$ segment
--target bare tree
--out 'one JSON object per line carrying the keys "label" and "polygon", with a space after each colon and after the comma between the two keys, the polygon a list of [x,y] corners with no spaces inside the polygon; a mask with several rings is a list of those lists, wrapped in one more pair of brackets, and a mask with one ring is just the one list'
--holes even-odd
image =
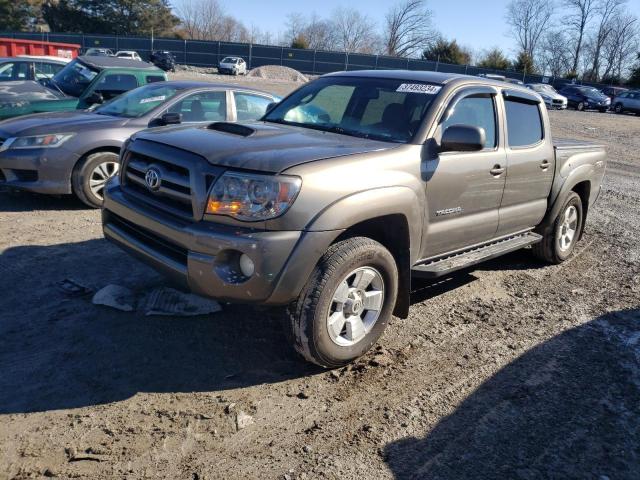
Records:
{"label": "bare tree", "polygon": [[176,8],[177,15],[180,19],[182,27],[189,39],[204,40],[217,40],[226,15],[218,0],[183,0]]}
{"label": "bare tree", "polygon": [[334,10],[331,19],[332,28],[335,35],[335,45],[337,49],[347,52],[355,52],[364,53],[368,51],[371,41],[375,36],[375,26],[371,20],[366,16],[354,9],[340,7]]}
{"label": "bare tree", "polygon": [[566,34],[561,30],[554,30],[548,32],[542,40],[541,51],[541,56],[542,60],[540,65],[545,73],[548,72],[555,77],[563,76],[571,69],[572,63],[571,55],[566,48],[568,41]]}
{"label": "bare tree", "polygon": [[594,81],[598,80],[600,76],[601,58],[603,48],[614,28],[614,22],[613,20],[627,0],[600,0],[597,8],[598,18],[598,23],[593,42],[592,59],[592,63],[590,71],[590,79]]}
{"label": "bare tree", "polygon": [[335,48],[336,40],[336,33],[331,22],[320,18],[317,14],[312,14],[307,23],[304,34],[309,44],[309,48],[321,50],[330,50]]}
{"label": "bare tree", "polygon": [[612,30],[607,40],[603,46],[604,68],[603,78],[621,78],[626,68],[630,67],[638,48],[640,33],[640,25],[638,17],[625,10],[618,13],[612,20]]}
{"label": "bare tree", "polygon": [[432,12],[426,8],[425,0],[405,0],[390,9],[386,15],[385,24],[385,35],[386,53],[395,56],[412,56],[422,51],[435,39],[436,35],[431,22]]}
{"label": "bare tree", "polygon": [[548,31],[551,25],[551,21],[554,11],[554,4],[546,0],[512,0],[507,6],[506,21],[510,25],[513,38],[517,41],[520,51],[524,53],[534,60],[541,40]]}
{"label": "bare tree", "polygon": [[571,11],[563,20],[569,32],[574,35],[573,61],[571,70],[577,73],[580,58],[588,25],[594,16],[597,0],[563,0],[561,5]]}

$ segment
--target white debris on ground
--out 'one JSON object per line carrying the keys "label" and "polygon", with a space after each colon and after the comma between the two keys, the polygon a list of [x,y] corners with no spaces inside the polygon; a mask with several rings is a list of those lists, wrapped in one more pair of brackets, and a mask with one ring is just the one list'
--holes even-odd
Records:
{"label": "white debris on ground", "polygon": [[147,316],[153,315],[170,316],[188,316],[205,315],[218,312],[222,310],[221,306],[216,300],[204,298],[193,294],[185,293],[166,287],[158,287],[137,299],[134,291],[126,287],[110,284],[98,291],[94,296],[92,302],[97,305],[103,305],[123,311],[132,311],[137,310],[143,312]]}
{"label": "white debris on ground", "polygon": [[135,309],[136,301],[135,294],[131,289],[118,285],[110,284],[96,292],[92,300],[93,304],[108,306],[123,311],[132,311]]}
{"label": "white debris on ground", "polygon": [[252,69],[247,74],[248,77],[255,77],[270,80],[288,81],[305,83],[309,81],[309,78],[300,72],[294,69],[288,67],[275,65],[267,65]]}
{"label": "white debris on ground", "polygon": [[254,424],[254,420],[253,417],[247,414],[243,411],[239,411],[236,417],[236,426],[237,430],[241,430],[245,428],[250,425]]}

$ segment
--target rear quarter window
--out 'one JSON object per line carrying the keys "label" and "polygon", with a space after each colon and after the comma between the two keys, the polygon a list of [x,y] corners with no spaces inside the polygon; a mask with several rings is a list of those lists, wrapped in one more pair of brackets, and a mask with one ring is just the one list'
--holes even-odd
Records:
{"label": "rear quarter window", "polygon": [[532,146],[540,142],[544,138],[544,133],[541,114],[538,104],[525,103],[506,99],[505,103],[507,126],[507,136],[509,147],[525,147]]}

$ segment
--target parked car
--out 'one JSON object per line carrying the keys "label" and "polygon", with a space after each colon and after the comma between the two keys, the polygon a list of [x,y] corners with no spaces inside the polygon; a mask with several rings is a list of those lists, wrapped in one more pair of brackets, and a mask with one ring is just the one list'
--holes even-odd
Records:
{"label": "parked car", "polygon": [[567,98],[561,95],[556,91],[554,87],[548,84],[536,83],[531,84],[527,84],[526,86],[531,89],[538,93],[543,99],[546,106],[550,109],[566,109],[568,105],[568,101]]}
{"label": "parked car", "polygon": [[39,81],[23,81],[0,84],[0,120],[31,113],[84,109],[111,99],[120,94],[150,82],[167,80],[166,74],[149,63],[111,57],[78,57],[69,63],[50,79]]}
{"label": "parked car", "polygon": [[615,98],[614,102],[613,109],[616,113],[621,114],[627,112],[631,112],[640,115],[640,90],[633,91],[626,91],[621,93]]}
{"label": "parked car", "polygon": [[20,56],[12,57],[0,58],[0,82],[11,82],[33,80],[40,80],[50,78],[62,69],[69,61],[68,59],[53,57]]}
{"label": "parked car", "polygon": [[138,53],[134,51],[122,50],[123,51],[119,51],[114,55],[119,58],[124,58],[133,60],[142,61],[142,59]]}
{"label": "parked car", "polygon": [[168,51],[155,51],[151,53],[150,60],[154,65],[161,69],[165,71],[171,71],[175,73],[176,63],[174,56]]}
{"label": "parked car", "polygon": [[241,75],[245,75],[247,72],[247,65],[244,59],[237,57],[226,57],[220,61],[218,67],[218,72],[222,74]]}
{"label": "parked car", "polygon": [[599,110],[601,112],[606,112],[609,108],[612,100],[594,87],[575,85],[569,85],[562,88],[559,93],[563,96],[567,98],[568,106],[576,109],[579,111],[583,111],[589,109]]}
{"label": "parked car", "polygon": [[100,207],[105,182],[119,170],[118,153],[124,141],[133,134],[145,128],[180,123],[188,125],[225,121],[254,120],[263,116],[269,104],[280,99],[270,94],[249,88],[205,82],[158,82],[137,88],[91,111],[60,112],[53,114],[39,114],[7,120],[0,123],[0,185],[49,194],[75,194],[89,206]]}
{"label": "parked car", "polygon": [[294,347],[308,360],[325,367],[341,366],[363,354],[375,343],[394,314],[400,317],[408,316],[412,277],[436,278],[530,245],[534,254],[553,264],[568,259],[582,234],[587,214],[600,193],[607,155],[602,146],[576,141],[553,142],[547,111],[540,96],[524,87],[473,77],[433,72],[376,70],[331,73],[301,87],[270,110],[260,122],[149,130],[137,133],[123,146],[121,174],[106,185],[102,220],[105,237],[200,294],[228,301],[288,306],[287,318]]}
{"label": "parked car", "polygon": [[114,56],[113,51],[107,48],[88,48],[85,53],[84,55],[87,56]]}
{"label": "parked car", "polygon": [[615,87],[609,86],[611,87],[605,87],[601,89],[602,93],[607,96],[613,101],[615,97],[628,90],[627,88],[619,87]]}

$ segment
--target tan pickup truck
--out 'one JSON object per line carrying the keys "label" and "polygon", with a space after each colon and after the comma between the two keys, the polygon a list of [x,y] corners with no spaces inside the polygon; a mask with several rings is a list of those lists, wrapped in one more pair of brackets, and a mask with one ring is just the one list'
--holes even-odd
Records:
{"label": "tan pickup truck", "polygon": [[559,263],[569,257],[581,236],[589,210],[598,196],[605,170],[605,150],[600,146],[574,141],[552,141],[546,108],[539,94],[523,87],[483,78],[415,71],[363,71],[330,74],[308,83],[271,108],[260,122],[234,124],[219,122],[197,127],[173,127],[137,132],[121,150],[121,173],[106,188],[103,212],[104,236],[198,294],[228,301],[287,306],[288,324],[296,350],[311,362],[327,367],[341,366],[366,352],[378,339],[392,316],[407,317],[412,277],[436,278],[526,246],[546,262]]}

